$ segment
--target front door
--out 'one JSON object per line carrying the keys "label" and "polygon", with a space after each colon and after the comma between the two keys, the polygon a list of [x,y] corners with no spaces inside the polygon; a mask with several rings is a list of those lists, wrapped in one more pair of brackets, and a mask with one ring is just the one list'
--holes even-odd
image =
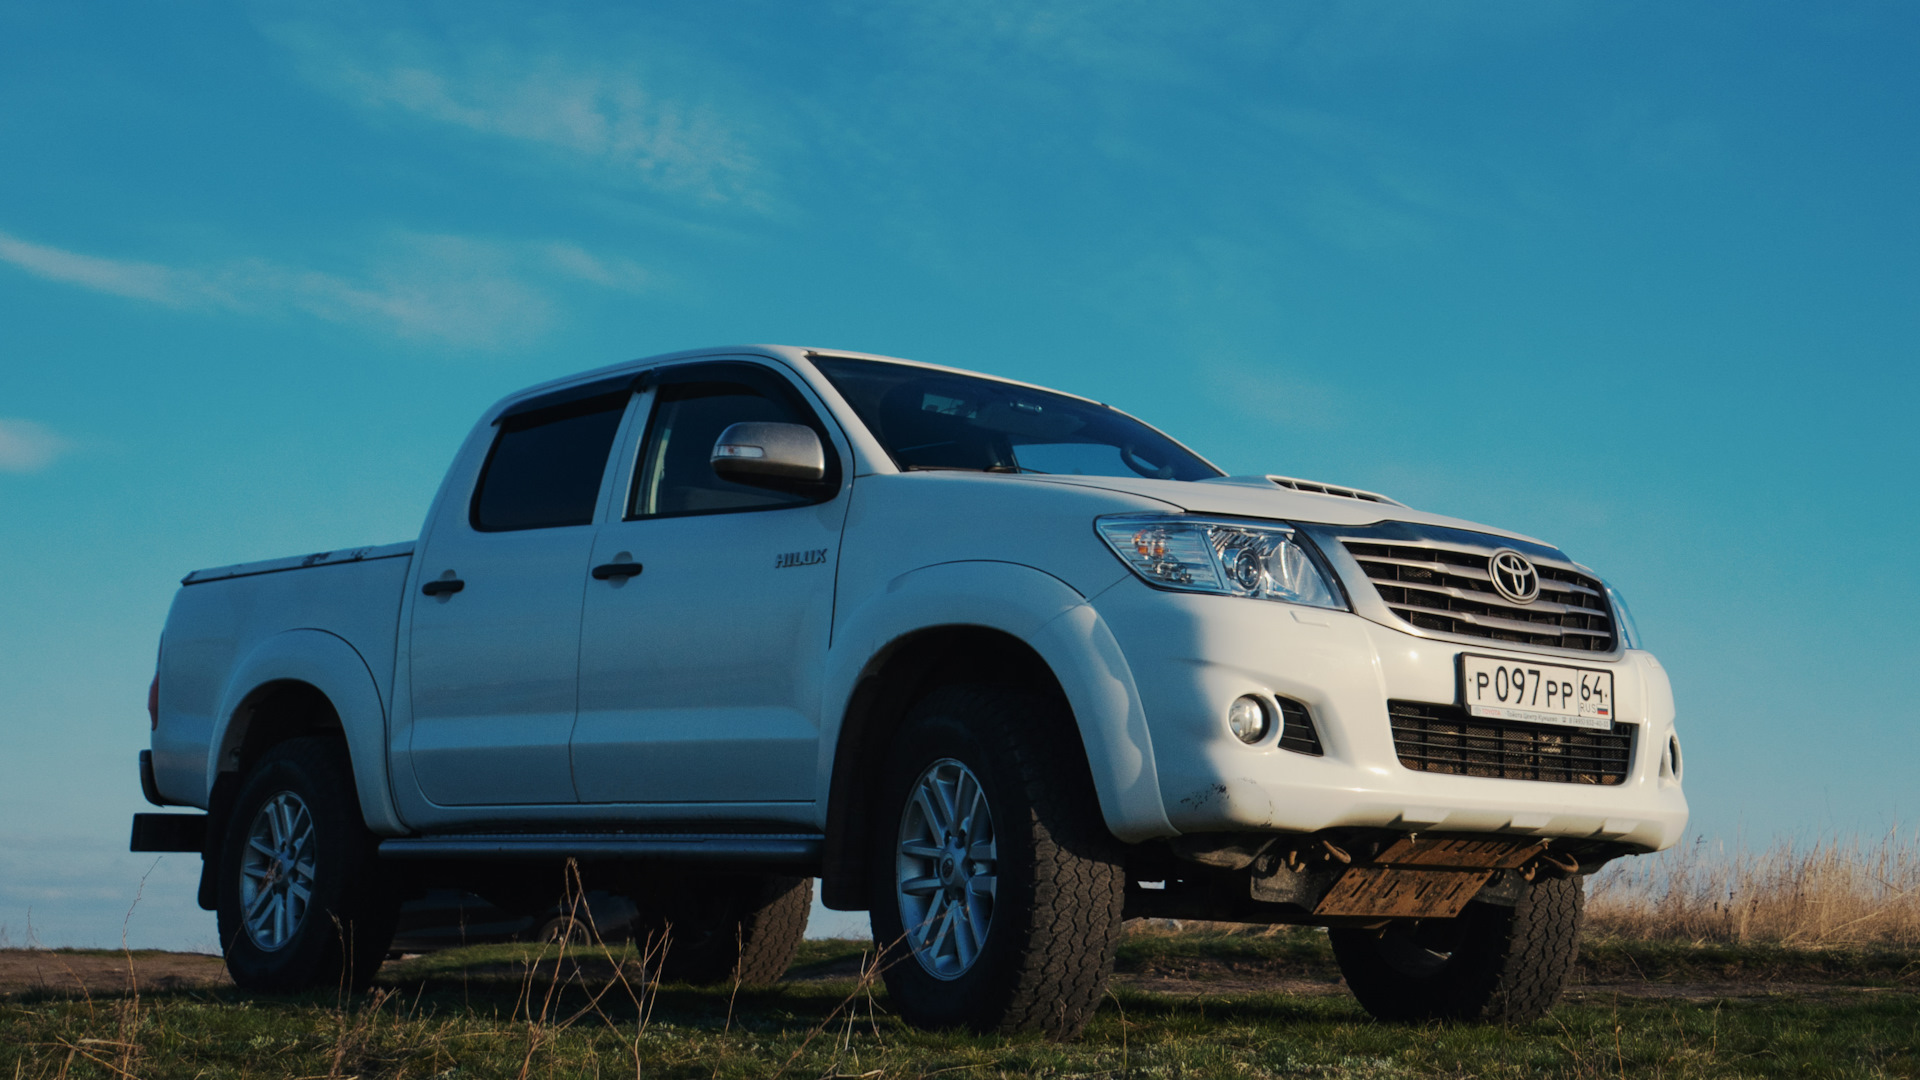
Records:
{"label": "front door", "polygon": [[[847,500],[840,462],[847,459],[804,396],[787,378],[762,365],[727,362],[689,365],[661,372],[623,515],[599,528],[592,560],[595,566],[639,563],[639,573],[616,572],[587,584],[581,636],[579,713],[572,744],[573,773],[581,802],[748,803],[813,801],[819,749],[818,700],[832,613],[834,576]],[[750,420],[807,424],[821,436],[830,464],[827,484],[809,492],[774,491],[722,480],[710,468],[711,449],[726,426]]]}
{"label": "front door", "polygon": [[568,745],[576,710],[581,604],[588,577],[603,475],[630,393],[617,393],[504,419],[472,497],[442,507],[419,554],[424,595],[416,598],[411,629],[412,763],[422,794],[433,803],[456,806],[576,802]]}

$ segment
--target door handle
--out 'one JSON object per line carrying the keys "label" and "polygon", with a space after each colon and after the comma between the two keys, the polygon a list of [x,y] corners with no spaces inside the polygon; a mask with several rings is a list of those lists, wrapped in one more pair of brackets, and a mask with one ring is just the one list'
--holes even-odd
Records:
{"label": "door handle", "polygon": [[643,565],[638,562],[615,562],[595,566],[590,573],[595,580],[628,579],[643,573]]}
{"label": "door handle", "polygon": [[429,597],[457,593],[464,589],[464,581],[459,579],[438,579],[425,583],[422,587],[421,592]]}

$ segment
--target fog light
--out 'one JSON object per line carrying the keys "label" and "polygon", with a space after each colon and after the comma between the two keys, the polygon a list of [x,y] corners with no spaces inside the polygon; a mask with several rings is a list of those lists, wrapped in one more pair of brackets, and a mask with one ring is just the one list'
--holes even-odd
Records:
{"label": "fog light", "polygon": [[1255,696],[1247,695],[1239,698],[1230,705],[1227,718],[1230,729],[1244,743],[1255,744],[1265,737],[1271,725],[1269,712],[1265,703]]}

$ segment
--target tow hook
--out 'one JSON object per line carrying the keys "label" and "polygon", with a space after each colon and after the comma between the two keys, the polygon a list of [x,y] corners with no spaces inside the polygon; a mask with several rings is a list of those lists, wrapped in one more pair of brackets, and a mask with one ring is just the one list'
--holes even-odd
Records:
{"label": "tow hook", "polygon": [[1278,866],[1294,873],[1300,873],[1309,869],[1309,859],[1317,859],[1324,862],[1350,865],[1353,860],[1351,854],[1330,841],[1321,838],[1317,844],[1307,848],[1305,855],[1299,847],[1289,848],[1277,856],[1271,854],[1263,855],[1255,867],[1262,874],[1271,874]]}
{"label": "tow hook", "polygon": [[1543,868],[1551,868],[1559,873],[1554,876],[1569,877],[1580,872],[1580,864],[1574,857],[1545,850],[1540,853],[1537,858],[1528,864],[1522,872],[1523,879],[1531,883]]}

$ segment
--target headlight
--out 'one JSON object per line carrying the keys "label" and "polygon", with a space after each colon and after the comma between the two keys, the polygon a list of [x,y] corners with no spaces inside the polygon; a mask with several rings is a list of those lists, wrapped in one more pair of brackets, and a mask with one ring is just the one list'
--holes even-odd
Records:
{"label": "headlight", "polygon": [[1342,610],[1347,606],[1303,538],[1286,525],[1254,525],[1238,522],[1163,515],[1121,515],[1096,519],[1096,530],[1127,566],[1153,586],[1177,590],[1253,597]]}
{"label": "headlight", "polygon": [[1621,644],[1628,649],[1642,649],[1639,630],[1623,595],[1610,584],[1603,583],[1617,617],[1616,622],[1617,632]]}

